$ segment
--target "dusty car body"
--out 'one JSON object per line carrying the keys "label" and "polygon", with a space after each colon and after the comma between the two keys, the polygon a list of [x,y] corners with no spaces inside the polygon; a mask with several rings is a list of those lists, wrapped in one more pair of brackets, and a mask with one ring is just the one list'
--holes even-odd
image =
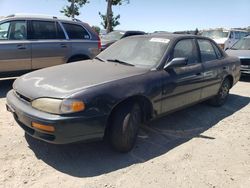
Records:
{"label": "dusty car body", "polygon": [[241,73],[244,75],[250,75],[250,36],[249,36],[240,40],[231,48],[227,50],[226,51],[227,54],[231,56],[235,56],[239,58],[241,62]]}
{"label": "dusty car body", "polygon": [[[17,79],[13,85],[13,89],[7,95],[7,109],[13,113],[17,122],[29,135],[47,142],[60,144],[93,139],[100,139],[106,136],[110,139],[114,148],[120,151],[130,151],[134,145],[139,126],[142,122],[205,100],[210,99],[212,104],[219,106],[226,101],[229,90],[240,78],[240,62],[238,58],[228,56],[210,39],[203,37],[188,35],[156,34],[152,35],[136,36],[122,39],[101,53],[93,60],[57,66],[36,71],[25,75]],[[71,106],[75,102],[75,109],[79,108],[82,110],[72,112]],[[39,105],[35,104],[41,100]],[[51,102],[56,105],[51,106]]]}

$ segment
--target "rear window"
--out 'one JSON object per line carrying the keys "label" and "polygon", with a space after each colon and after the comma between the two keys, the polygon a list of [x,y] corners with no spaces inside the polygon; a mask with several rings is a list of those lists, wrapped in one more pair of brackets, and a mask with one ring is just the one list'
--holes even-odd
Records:
{"label": "rear window", "polygon": [[90,35],[89,34],[82,26],[74,24],[63,23],[63,25],[68,35],[69,39],[90,39]]}

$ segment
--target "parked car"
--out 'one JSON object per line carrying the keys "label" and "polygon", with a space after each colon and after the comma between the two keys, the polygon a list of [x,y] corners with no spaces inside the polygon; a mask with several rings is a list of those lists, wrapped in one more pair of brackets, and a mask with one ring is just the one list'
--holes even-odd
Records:
{"label": "parked car", "polygon": [[13,89],[7,93],[7,109],[12,112],[16,121],[29,135],[47,142],[60,144],[93,139],[109,138],[111,145],[118,151],[126,152],[132,149],[135,143],[139,127],[143,122],[208,99],[212,105],[219,106],[223,105],[227,99],[229,91],[240,78],[240,60],[235,57],[230,57],[218,47],[213,40],[203,37],[189,35],[159,34],[128,37],[117,42],[102,52],[93,60],[51,67],[27,74],[17,79],[13,85]]}
{"label": "parked car", "polygon": [[27,71],[76,61],[90,59],[96,56],[100,50],[100,41],[98,35],[93,31],[89,25],[78,20],[74,20],[60,19],[56,17],[37,15],[29,15],[17,14],[15,15],[11,15],[6,17],[0,21],[0,74],[21,71]]}
{"label": "parked car", "polygon": [[203,31],[201,35],[207,37],[208,37],[214,40],[221,48],[225,50],[232,47],[238,40],[250,34],[249,33],[249,32],[245,30],[238,30],[232,29],[228,30],[218,29],[213,29],[215,30],[211,30]]}
{"label": "parked car", "polygon": [[101,39],[101,49],[103,50],[110,46],[110,45],[123,38],[129,37],[130,36],[139,35],[143,35],[146,33],[142,31],[126,31],[116,30],[118,31],[114,31],[102,36]]}
{"label": "parked car", "polygon": [[241,63],[241,73],[245,75],[249,75],[250,73],[250,36],[249,36],[240,40],[231,47],[230,49],[226,50],[227,55],[236,56],[240,59]]}

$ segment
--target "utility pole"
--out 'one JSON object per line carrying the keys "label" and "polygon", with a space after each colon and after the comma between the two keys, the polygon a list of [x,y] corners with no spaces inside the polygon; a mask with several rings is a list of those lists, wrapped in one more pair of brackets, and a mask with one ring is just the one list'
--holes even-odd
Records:
{"label": "utility pole", "polygon": [[111,32],[112,30],[112,0],[108,0],[107,3],[108,3],[107,8],[107,12],[106,16],[107,22],[107,30],[106,28],[107,33]]}
{"label": "utility pole", "polygon": [[75,7],[75,0],[72,0],[71,5],[72,14],[72,18],[76,17],[75,16],[75,9],[74,11]]}

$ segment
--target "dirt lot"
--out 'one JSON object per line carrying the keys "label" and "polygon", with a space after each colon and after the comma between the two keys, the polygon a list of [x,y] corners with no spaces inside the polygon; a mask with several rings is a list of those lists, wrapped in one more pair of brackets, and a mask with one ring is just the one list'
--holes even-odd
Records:
{"label": "dirt lot", "polygon": [[11,87],[12,81],[0,81],[0,187],[103,187],[107,188],[122,187],[191,187],[250,187],[250,83],[250,79],[245,79],[237,84],[232,90],[227,104],[220,108],[214,108],[203,103],[167,116],[149,123],[147,127],[142,129],[135,149],[127,154],[121,154],[114,152],[103,142],[66,145],[57,146],[45,143],[24,135],[23,131],[14,121],[11,115],[5,108],[5,94]]}

